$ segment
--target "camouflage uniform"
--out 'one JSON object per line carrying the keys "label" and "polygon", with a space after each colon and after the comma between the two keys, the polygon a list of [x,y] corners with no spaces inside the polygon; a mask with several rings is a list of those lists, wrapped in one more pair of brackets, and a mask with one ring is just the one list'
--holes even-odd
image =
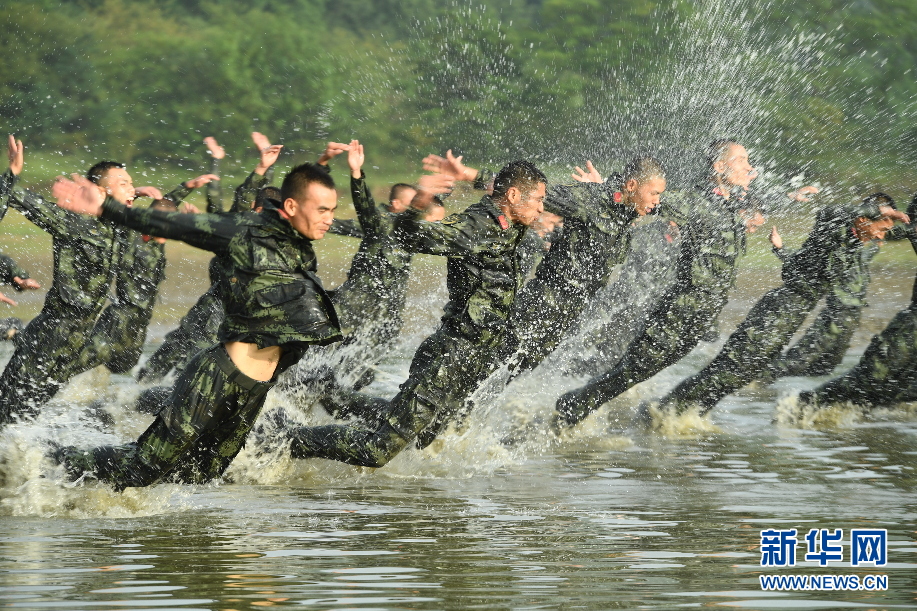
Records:
{"label": "camouflage uniform", "polygon": [[[823,405],[848,401],[861,406],[891,405],[898,402],[915,400],[917,387],[917,278],[915,280],[910,307],[899,312],[882,332],[874,337],[858,363],[846,374],[824,384],[812,391],[801,393],[799,399],[802,404],[816,404]],[[908,239],[917,253],[917,225],[914,221],[917,216],[917,196],[906,211],[912,220],[912,224],[907,226],[897,225],[887,234],[886,239]]]}
{"label": "camouflage uniform", "polygon": [[[152,235],[185,241],[196,247],[213,251],[219,259],[219,288],[226,315],[220,330],[219,344],[197,354],[179,376],[167,404],[137,442],[115,447],[107,446],[86,451],[75,448],[60,448],[54,456],[64,464],[73,478],[89,472],[119,490],[127,487],[148,485],[164,479],[182,482],[202,482],[220,476],[240,449],[278,375],[297,362],[309,345],[330,343],[341,339],[334,308],[315,273],[316,263],[311,241],[299,234],[274,210],[236,214],[190,214],[126,208],[109,199],[103,206],[103,219]],[[238,370],[226,354],[224,344],[237,341],[255,344],[260,348],[279,346],[283,351],[273,379],[268,382],[255,381]]]}
{"label": "camouflage uniform", "polygon": [[[22,268],[10,257],[6,255],[0,254],[0,284],[9,284],[17,291],[24,290],[13,280],[17,277],[24,280],[29,278],[28,272]],[[12,339],[16,334],[23,329],[23,324],[21,320],[17,318],[12,317],[0,319],[0,341]]]}
{"label": "camouflage uniform", "polygon": [[[817,376],[829,374],[840,364],[849,346],[853,334],[859,326],[863,308],[867,305],[864,300],[852,303],[831,291],[826,297],[825,306],[816,319],[799,341],[784,354],[778,357],[771,367],[771,377],[775,378],[785,376]],[[878,252],[878,245],[870,243],[861,250],[861,255],[864,259],[863,268],[867,268],[868,264]]]}
{"label": "camouflage uniform", "polygon": [[[209,347],[216,343],[218,331],[225,315],[216,282],[218,275],[216,257],[210,261],[209,270],[211,286],[198,300],[180,321],[179,327],[169,332],[162,343],[140,370],[138,377],[141,381],[159,381],[173,369],[181,371],[196,353]],[[263,176],[252,172],[236,190],[230,212],[234,214],[249,211],[260,189],[269,184],[273,171],[269,169]],[[217,213],[223,212],[221,200],[216,199],[217,195],[210,190],[209,186],[220,181],[213,181],[207,185],[208,212]],[[218,170],[217,160],[213,159],[212,170]]]}
{"label": "camouflage uniform", "polygon": [[760,209],[760,203],[738,190],[728,200],[710,185],[701,185],[691,193],[669,194],[661,206],[662,215],[679,226],[681,241],[675,282],[662,297],[651,314],[644,330],[630,345],[625,354],[611,370],[590,380],[587,385],[563,395],[557,402],[556,426],[573,426],[608,401],[681,359],[699,343],[727,301],[728,290],[734,285],[737,264],[746,249],[746,228],[740,209]]}
{"label": "camouflage uniform", "polygon": [[385,464],[434,421],[439,410],[455,413],[477,384],[478,373],[488,355],[503,339],[512,304],[523,280],[515,250],[525,234],[526,227],[509,223],[489,197],[485,197],[478,203],[437,223],[421,222],[419,212],[413,209],[397,216],[396,228],[405,232],[405,244],[411,251],[448,257],[447,283],[450,299],[446,306],[441,327],[421,344],[412,360],[409,378],[390,402],[368,399],[379,411],[378,422],[367,427],[335,425],[297,428],[288,432],[293,458],[326,458],[363,466],[379,467]]}
{"label": "camouflage uniform", "polygon": [[787,259],[782,272],[784,285],[766,293],[751,310],[745,320],[729,338],[717,357],[701,371],[678,385],[661,403],[664,408],[682,412],[694,405],[700,405],[702,413],[711,410],[720,399],[761,376],[786,344],[821,298],[832,293],[843,305],[862,306],[869,280],[868,259],[863,256],[864,243],[857,238],[852,228],[854,220],[862,215],[873,219],[880,214],[877,204],[862,204],[856,207],[830,207],[819,211],[813,230],[800,249]]}
{"label": "camouflage uniform", "polygon": [[9,171],[0,179],[1,219],[8,203],[53,237],[54,277],[41,311],[15,339],[16,348],[0,379],[0,427],[21,415],[32,415],[57,392],[71,376],[74,358],[89,340],[96,320],[104,306],[110,286],[128,243],[129,231],[106,220],[71,213],[18,186],[16,177]]}

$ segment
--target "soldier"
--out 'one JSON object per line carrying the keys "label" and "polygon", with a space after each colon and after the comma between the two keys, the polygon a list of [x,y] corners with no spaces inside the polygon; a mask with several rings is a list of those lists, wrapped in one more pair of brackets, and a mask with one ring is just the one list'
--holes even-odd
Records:
{"label": "soldier", "polygon": [[546,184],[545,175],[529,162],[517,161],[506,165],[496,177],[493,196],[487,196],[461,213],[449,216],[438,224],[419,220],[433,195],[424,188],[434,181],[435,176],[422,176],[420,193],[413,203],[414,208],[398,217],[397,227],[404,232],[405,245],[412,251],[449,257],[447,283],[450,297],[439,329],[422,343],[412,360],[409,378],[390,402],[375,400],[382,409],[369,425],[298,427],[284,432],[291,442],[290,452],[294,458],[326,458],[362,466],[381,467],[397,454],[436,418],[438,410],[455,412],[475,386],[479,368],[484,366],[488,354],[503,340],[512,304],[523,280],[519,270],[516,250],[528,227],[542,213]]}
{"label": "soldier", "polygon": [[[9,284],[17,291],[37,289],[41,287],[38,282],[30,278],[28,272],[23,269],[9,256],[0,253],[0,284]],[[23,327],[22,321],[17,318],[5,318],[0,320],[0,340],[12,340]],[[15,306],[19,304],[15,301],[0,292],[0,302]]]}
{"label": "soldier", "polygon": [[[158,382],[173,369],[182,370],[196,353],[213,345],[216,341],[218,331],[224,317],[218,289],[215,284],[218,272],[215,268],[217,258],[213,258],[208,266],[212,286],[195,304],[181,320],[178,328],[168,333],[163,342],[139,371],[138,380],[148,382]],[[267,137],[257,131],[250,135],[259,153],[259,163],[253,171],[236,190],[230,212],[237,213],[248,211],[254,206],[259,191],[271,181],[272,168],[282,149],[282,145],[271,145]],[[218,168],[218,161],[226,154],[213,138],[209,137],[204,140],[211,155],[212,163],[211,168]],[[217,202],[217,195],[208,186],[208,213],[223,213],[222,201]]]}
{"label": "soldier", "polygon": [[[10,168],[0,181],[0,219],[9,204],[53,236],[54,260],[54,279],[41,312],[17,337],[16,349],[0,378],[0,428],[17,416],[31,415],[54,395],[72,375],[74,358],[88,340],[108,295],[108,290],[131,238],[131,233],[106,221],[75,215],[16,185],[24,165],[23,144],[10,136],[8,152]],[[138,195],[159,192],[149,187],[134,188],[131,178],[121,163],[106,161],[94,165],[87,174],[98,192],[107,194],[120,202],[129,203]]]}
{"label": "soldier", "polygon": [[[660,207],[663,217],[678,224],[681,238],[675,284],[667,290],[650,315],[646,326],[628,348],[624,355],[611,369],[589,381],[585,386],[566,393],[558,399],[551,428],[557,433],[575,425],[606,402],[678,361],[695,347],[708,331],[727,300],[727,295],[735,280],[736,265],[745,252],[746,232],[755,231],[763,222],[760,203],[747,190],[757,173],[749,163],[747,150],[736,141],[725,139],[711,142],[707,155],[708,179],[691,192],[670,196]],[[790,198],[803,199],[815,189],[807,187],[791,194]]]}
{"label": "soldier", "polygon": [[[825,296],[825,306],[799,341],[771,364],[769,373],[762,375],[762,379],[774,379],[785,376],[819,376],[828,374],[841,363],[850,343],[853,334],[860,324],[862,309],[867,305],[864,299],[832,291]],[[872,242],[861,249],[862,262],[861,267],[868,272],[869,263],[879,251],[879,244]],[[784,262],[791,256],[783,247],[782,238],[774,227],[771,236],[775,254]],[[868,283],[869,277],[867,272],[864,280]],[[866,286],[862,287],[864,294]]]}
{"label": "soldier", "polygon": [[[846,374],[823,384],[814,390],[800,393],[799,404],[822,406],[846,402],[865,407],[892,405],[899,402],[915,400],[917,388],[917,278],[915,281],[910,306],[897,314],[882,332],[874,337],[858,363]],[[908,239],[917,254],[917,195],[906,210],[911,222],[904,226],[896,226],[887,234],[889,239]]]}
{"label": "soldier", "polygon": [[896,219],[907,222],[907,216],[894,208],[894,202],[886,194],[878,193],[865,198],[860,205],[851,207],[829,207],[819,211],[813,230],[801,248],[788,257],[783,269],[783,285],[766,293],[751,310],[745,320],[729,338],[719,354],[707,367],[681,383],[662,400],[660,408],[680,413],[698,404],[702,414],[713,408],[720,399],[757,378],[773,361],[821,298],[832,291],[844,303],[855,304],[863,302],[869,273],[861,250],[871,241],[882,240]]}
{"label": "soldier", "polygon": [[[508,359],[514,376],[534,368],[554,349],[594,295],[607,284],[613,268],[623,261],[629,246],[629,230],[634,220],[653,211],[666,187],[665,173],[659,161],[651,157],[638,157],[627,164],[622,175],[616,175],[604,183],[589,161],[588,167],[594,176],[590,180],[577,177],[580,183],[553,187],[545,200],[546,210],[564,218],[564,230],[545,255],[535,272],[534,278],[523,288],[514,304],[508,332],[479,375],[482,381]],[[428,445],[455,415],[441,410],[436,421],[418,437],[420,446]],[[454,174],[467,171],[459,167]]]}
{"label": "soldier", "polygon": [[110,197],[104,200],[84,179],[58,180],[53,189],[60,205],[71,211],[90,214],[149,235],[181,240],[216,253],[218,261],[220,296],[226,313],[218,344],[197,354],[180,374],[165,407],[135,443],[84,450],[71,447],[57,448],[52,457],[64,465],[74,480],[88,472],[119,490],[129,487],[146,486],[164,479],[188,483],[205,482],[222,474],[239,451],[269,392],[279,375],[298,361],[310,345],[322,345],[341,340],[334,309],[315,272],[316,261],[311,241],[322,238],[332,222],[336,203],[335,185],[327,173],[308,163],[293,168],[283,181],[281,207],[237,214],[189,214],[127,208]]}

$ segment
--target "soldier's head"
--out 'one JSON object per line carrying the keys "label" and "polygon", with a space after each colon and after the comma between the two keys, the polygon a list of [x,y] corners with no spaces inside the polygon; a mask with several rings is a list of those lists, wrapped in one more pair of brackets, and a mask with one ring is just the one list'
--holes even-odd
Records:
{"label": "soldier's head", "polygon": [[91,182],[97,185],[103,193],[121,203],[130,205],[135,197],[135,191],[132,180],[125,168],[124,164],[112,161],[101,161],[93,166],[87,171],[86,178]]}
{"label": "soldier's head", "polygon": [[748,153],[744,146],[731,139],[719,139],[710,143],[707,150],[707,161],[709,176],[716,182],[723,185],[728,189],[732,187],[748,187],[757,175],[757,171],[750,165]]}
{"label": "soldier's head", "polygon": [[416,188],[410,184],[402,183],[397,183],[391,187],[389,195],[389,211],[395,213],[404,212],[410,205],[417,192]]}
{"label": "soldier's head", "polygon": [[863,242],[867,242],[875,240],[883,240],[887,231],[894,225],[894,219],[889,217],[889,212],[897,209],[893,198],[884,193],[879,192],[871,195],[864,199],[862,204],[878,206],[878,214],[874,216],[860,216],[854,220],[853,231],[857,238]]}
{"label": "soldier's head", "polygon": [[659,204],[661,194],[666,190],[666,178],[664,168],[659,160],[650,156],[633,158],[625,167],[621,177],[621,187],[626,201],[633,206],[638,215],[643,216],[649,213]]}
{"label": "soldier's head", "polygon": [[281,189],[274,186],[267,186],[258,190],[255,201],[252,204],[252,210],[259,212],[266,208],[279,210],[282,206],[282,196]]}
{"label": "soldier's head", "polygon": [[327,171],[311,163],[307,163],[294,167],[284,178],[281,188],[281,213],[290,223],[296,231],[311,240],[321,239],[329,229],[334,219],[334,212],[337,206],[337,195],[333,180]]}
{"label": "soldier's head", "polygon": [[434,196],[433,200],[430,206],[426,211],[423,220],[430,222],[437,222],[442,220],[446,214],[445,208],[442,200],[438,196]]}
{"label": "soldier's head", "polygon": [[511,222],[529,226],[543,213],[543,204],[546,194],[547,179],[543,172],[528,161],[519,160],[510,163],[503,167],[495,177],[492,196],[493,200],[509,218]]}

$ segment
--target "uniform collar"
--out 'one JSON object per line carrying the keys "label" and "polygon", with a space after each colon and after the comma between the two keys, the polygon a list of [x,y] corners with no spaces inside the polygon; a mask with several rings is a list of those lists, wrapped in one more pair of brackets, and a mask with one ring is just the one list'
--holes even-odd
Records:
{"label": "uniform collar", "polygon": [[496,205],[491,196],[486,195],[482,198],[481,203],[484,208],[498,226],[503,230],[508,230],[513,224],[506,216],[502,210]]}

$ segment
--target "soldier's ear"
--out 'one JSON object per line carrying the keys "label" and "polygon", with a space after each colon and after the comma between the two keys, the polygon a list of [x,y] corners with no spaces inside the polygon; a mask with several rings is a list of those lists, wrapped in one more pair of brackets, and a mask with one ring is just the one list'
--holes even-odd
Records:
{"label": "soldier's ear", "polygon": [[288,198],[284,200],[283,205],[284,212],[290,217],[295,216],[298,212],[299,204],[292,198]]}
{"label": "soldier's ear", "polygon": [[636,192],[637,188],[638,188],[639,184],[637,180],[633,178],[627,180],[624,184],[624,189],[629,192],[632,193]]}

